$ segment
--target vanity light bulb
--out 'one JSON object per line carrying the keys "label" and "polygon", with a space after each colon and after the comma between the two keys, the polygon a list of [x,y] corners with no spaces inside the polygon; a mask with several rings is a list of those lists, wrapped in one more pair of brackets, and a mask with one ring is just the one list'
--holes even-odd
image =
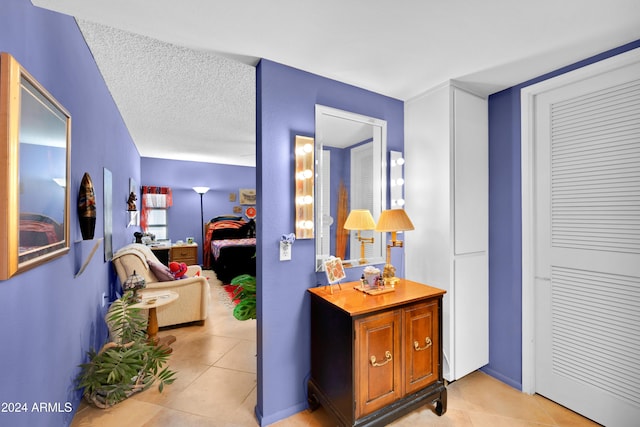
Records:
{"label": "vanity light bulb", "polygon": [[395,180],[395,184],[399,186],[402,186],[404,183],[404,179],[402,178],[397,178],[399,179]]}
{"label": "vanity light bulb", "polygon": [[310,153],[311,152],[313,148],[311,144],[305,144],[303,147],[303,151],[306,153]]}
{"label": "vanity light bulb", "polygon": [[405,205],[405,200],[403,199],[398,199],[397,201],[397,205],[401,207]]}
{"label": "vanity light bulb", "polygon": [[397,164],[398,165],[403,165],[405,162],[404,158],[399,158],[396,160]]}
{"label": "vanity light bulb", "polygon": [[309,169],[307,169],[303,171],[303,177],[306,179],[311,178],[313,176],[313,172]]}
{"label": "vanity light bulb", "polygon": [[313,227],[313,221],[307,220],[308,221],[304,221],[304,228],[308,229],[312,229]]}
{"label": "vanity light bulb", "polygon": [[313,198],[309,195],[305,196],[304,195],[303,202],[305,204],[311,204],[313,202]]}

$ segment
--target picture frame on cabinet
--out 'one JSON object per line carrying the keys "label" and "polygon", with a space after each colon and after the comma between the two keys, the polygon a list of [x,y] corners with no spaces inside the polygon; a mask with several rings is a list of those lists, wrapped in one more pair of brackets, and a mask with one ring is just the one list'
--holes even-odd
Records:
{"label": "picture frame on cabinet", "polygon": [[324,262],[324,267],[328,282],[331,284],[335,284],[344,279],[346,276],[342,262],[341,258],[335,257],[329,257]]}

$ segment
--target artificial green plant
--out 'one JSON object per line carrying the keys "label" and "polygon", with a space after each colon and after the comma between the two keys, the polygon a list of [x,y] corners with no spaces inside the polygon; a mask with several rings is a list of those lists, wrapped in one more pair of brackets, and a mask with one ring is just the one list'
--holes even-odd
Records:
{"label": "artificial green plant", "polygon": [[149,342],[146,333],[146,318],[138,307],[133,309],[132,292],[127,292],[123,297],[113,302],[108,314],[107,319],[113,341],[106,343],[98,353],[93,349],[87,353],[89,361],[81,365],[81,371],[77,378],[78,388],[84,388],[83,396],[91,403],[100,408],[107,408],[114,405],[135,393],[149,388],[155,381],[159,381],[159,392],[163,391],[164,385],[174,383],[176,373],[165,367],[169,354],[165,349]]}
{"label": "artificial green plant", "polygon": [[241,320],[256,319],[256,279],[254,276],[247,274],[243,274],[232,279],[230,284],[237,287],[232,298],[234,300],[239,300],[238,304],[234,307],[233,314],[236,319]]}

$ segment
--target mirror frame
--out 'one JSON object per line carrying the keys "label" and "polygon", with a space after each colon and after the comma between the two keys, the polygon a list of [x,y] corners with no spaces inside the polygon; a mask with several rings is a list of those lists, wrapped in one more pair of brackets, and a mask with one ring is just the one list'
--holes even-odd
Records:
{"label": "mirror frame", "polygon": [[[70,249],[70,213],[69,209],[70,191],[70,152],[71,118],[69,113],[37,80],[26,71],[12,55],[2,52],[0,56],[0,143],[2,150],[0,157],[0,203],[4,207],[0,212],[0,280],[4,280],[68,253]],[[51,111],[65,123],[66,130],[64,203],[62,240],[51,244],[40,246],[23,254],[19,253],[20,195],[20,143],[21,88],[23,79],[57,111]]]}
{"label": "mirror frame", "polygon": [[[318,125],[322,120],[323,116],[349,120],[371,125],[380,128],[381,133],[380,144],[376,151],[379,151],[379,158],[374,160],[376,167],[380,173],[379,188],[374,188],[374,192],[378,193],[380,198],[380,212],[371,212],[376,222],[381,212],[387,208],[387,124],[386,120],[371,117],[322,105],[315,104],[315,148],[316,156],[315,193],[314,197],[315,205],[315,219],[316,235],[315,244],[316,272],[324,271],[324,261],[326,257],[322,257],[321,251],[322,243],[322,180],[319,175],[323,169],[323,158],[322,154],[323,146],[323,136],[318,129]],[[367,264],[360,264],[355,260],[343,260],[345,267],[349,264],[353,267],[361,267],[368,265],[385,263],[385,233],[375,233],[374,236],[382,243],[380,256],[369,258]]]}

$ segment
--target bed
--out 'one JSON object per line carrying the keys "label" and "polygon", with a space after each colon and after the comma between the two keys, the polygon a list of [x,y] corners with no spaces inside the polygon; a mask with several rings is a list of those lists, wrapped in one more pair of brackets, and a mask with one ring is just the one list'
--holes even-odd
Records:
{"label": "bed", "polygon": [[35,249],[61,242],[64,240],[64,229],[62,225],[50,217],[42,214],[32,213],[26,213],[20,212],[19,233],[20,253],[26,252]]}
{"label": "bed", "polygon": [[256,251],[255,224],[253,219],[246,221],[242,217],[228,216],[215,217],[205,225],[205,239],[203,264],[205,268],[214,270],[218,279],[224,283],[229,283],[231,279],[242,274],[256,275],[256,269],[255,255]]}

